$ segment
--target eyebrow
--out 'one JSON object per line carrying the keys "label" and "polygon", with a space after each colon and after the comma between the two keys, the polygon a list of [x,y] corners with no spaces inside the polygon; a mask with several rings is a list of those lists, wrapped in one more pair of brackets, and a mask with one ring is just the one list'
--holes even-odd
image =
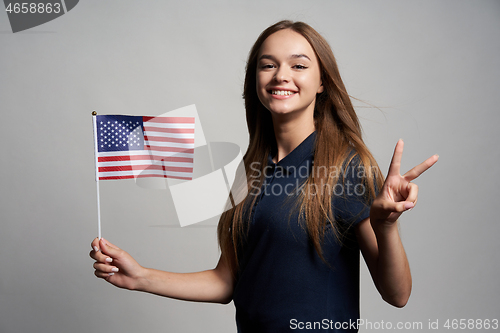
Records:
{"label": "eyebrow", "polygon": [[[307,55],[303,54],[293,54],[289,56],[290,59],[305,58],[311,61],[311,60]],[[274,56],[270,55],[263,54],[265,55],[260,56],[259,60],[266,59],[267,59],[271,60],[276,61],[276,59]]]}

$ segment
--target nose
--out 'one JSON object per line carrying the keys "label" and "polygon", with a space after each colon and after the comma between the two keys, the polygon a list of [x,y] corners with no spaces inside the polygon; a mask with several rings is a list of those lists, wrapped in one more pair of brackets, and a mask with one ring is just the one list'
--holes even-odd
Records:
{"label": "nose", "polygon": [[275,81],[280,82],[289,82],[290,78],[290,74],[287,70],[285,66],[279,66],[277,70],[274,77]]}

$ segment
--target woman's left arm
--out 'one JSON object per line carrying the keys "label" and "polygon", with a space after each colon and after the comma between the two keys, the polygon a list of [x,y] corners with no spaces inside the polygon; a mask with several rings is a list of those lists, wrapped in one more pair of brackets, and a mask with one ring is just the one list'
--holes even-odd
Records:
{"label": "woman's left arm", "polygon": [[417,185],[411,182],[437,162],[438,156],[433,156],[401,176],[400,171],[400,166],[403,149],[403,141],[399,140],[396,146],[386,180],[379,194],[371,205],[370,217],[359,223],[356,229],[356,233],[362,254],[366,262],[375,284],[383,299],[394,306],[403,307],[407,302],[411,292],[412,281],[408,262],[399,234],[397,220],[402,213],[413,208],[417,201],[418,189]]}

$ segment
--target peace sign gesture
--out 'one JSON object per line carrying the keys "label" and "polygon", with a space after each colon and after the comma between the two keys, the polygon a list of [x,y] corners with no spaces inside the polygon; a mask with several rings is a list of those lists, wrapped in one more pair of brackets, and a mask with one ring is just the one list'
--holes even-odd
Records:
{"label": "peace sign gesture", "polygon": [[436,163],[438,159],[438,155],[433,155],[422,163],[416,166],[403,175],[400,175],[400,167],[404,144],[402,140],[399,140],[396,146],[389,169],[387,177],[379,194],[375,199],[371,207],[370,218],[372,224],[377,223],[392,225],[404,211],[408,210],[413,208],[417,202],[418,186],[411,182]]}

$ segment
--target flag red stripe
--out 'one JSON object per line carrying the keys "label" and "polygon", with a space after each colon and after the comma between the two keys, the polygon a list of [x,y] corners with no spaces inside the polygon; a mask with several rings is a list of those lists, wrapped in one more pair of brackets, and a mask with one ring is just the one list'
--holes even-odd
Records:
{"label": "flag red stripe", "polygon": [[129,156],[114,156],[98,157],[98,162],[102,162],[125,161],[129,161],[144,160],[148,161],[151,160],[171,162],[178,162],[193,163],[193,158],[183,157],[164,157],[160,156],[140,155],[133,155]]}
{"label": "flag red stripe", "polygon": [[194,133],[194,129],[192,128],[170,128],[156,127],[152,126],[155,124],[147,125],[149,124],[144,124],[144,128],[146,132],[148,131],[152,131],[170,133],[188,133],[192,134]]}
{"label": "flag red stripe", "polygon": [[[170,175],[163,175],[163,178],[183,179],[184,180],[192,180],[192,177],[185,177]],[[140,174],[142,175],[138,175],[137,178],[143,178],[154,177],[158,177],[158,175],[144,174]]]}
{"label": "flag red stripe", "polygon": [[190,124],[194,124],[194,117],[153,117],[143,116],[143,123],[147,122],[154,123],[152,122],[163,123],[177,123]]}
{"label": "flag red stripe", "polygon": [[100,173],[107,172],[130,171],[135,171],[156,170],[161,170],[175,172],[179,172],[192,173],[194,168],[184,167],[163,166],[161,165],[127,165],[125,166],[113,166],[99,167],[98,170]]}
{"label": "flag red stripe", "polygon": [[140,178],[159,177],[177,179],[189,180],[193,179],[189,177],[184,177],[168,175],[162,175],[164,176],[156,175],[151,175],[146,174],[144,175],[140,175],[136,176],[132,175],[122,176],[109,176],[99,177],[99,180],[110,180],[127,179]]}

